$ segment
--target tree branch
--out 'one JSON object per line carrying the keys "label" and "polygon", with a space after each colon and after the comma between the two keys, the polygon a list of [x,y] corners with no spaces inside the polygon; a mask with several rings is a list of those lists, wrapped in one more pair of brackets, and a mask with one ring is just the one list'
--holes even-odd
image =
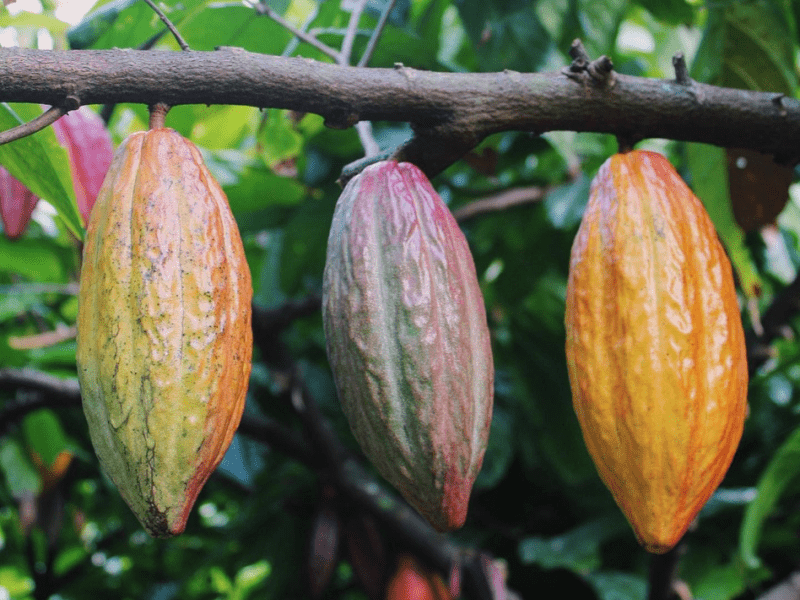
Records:
{"label": "tree branch", "polygon": [[0,101],[61,104],[66,96],[75,95],[83,105],[116,102],[184,104],[221,104],[281,108],[321,114],[331,128],[347,128],[362,120],[408,121],[416,134],[401,150],[401,157],[416,163],[431,177],[450,165],[490,133],[511,130],[541,132],[556,130],[618,134],[634,139],[655,137],[748,148],[775,155],[779,160],[792,164],[800,161],[800,101],[771,93],[722,88],[692,81],[660,80],[616,74],[610,84],[577,74],[500,72],[468,74],[429,72],[403,67],[373,69],[334,65],[303,58],[279,57],[228,49],[210,52],[152,52],[129,50],[59,51],[9,48],[0,50]]}

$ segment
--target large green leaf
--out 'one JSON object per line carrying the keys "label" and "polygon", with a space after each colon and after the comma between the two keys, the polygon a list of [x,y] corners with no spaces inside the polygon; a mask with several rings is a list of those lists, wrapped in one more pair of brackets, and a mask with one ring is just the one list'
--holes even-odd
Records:
{"label": "large green leaf", "polygon": [[772,511],[786,488],[800,473],[800,429],[796,429],[777,451],[762,475],[757,486],[757,493],[755,498],[747,507],[741,527],[739,553],[746,565],[752,568],[756,568],[761,564],[757,554],[757,550],[763,527],[765,521]]}
{"label": "large green leaf", "polygon": [[777,92],[793,96],[797,87],[797,78],[795,71],[796,38],[793,34],[795,27],[786,11],[781,10],[776,3],[766,0],[751,2],[731,2],[718,5],[710,9],[705,33],[692,68],[692,76],[700,81],[728,87]]}
{"label": "large green leaf", "polygon": [[[8,144],[0,145],[0,163],[16,178],[24,184],[37,196],[46,200],[55,207],[65,224],[76,237],[83,239],[84,231],[82,219],[78,210],[73,185],[68,153],[57,140],[52,127],[48,127],[41,131]],[[10,105],[3,103],[0,107],[0,129],[6,130],[21,124],[41,114],[41,110],[37,105],[29,104]]]}

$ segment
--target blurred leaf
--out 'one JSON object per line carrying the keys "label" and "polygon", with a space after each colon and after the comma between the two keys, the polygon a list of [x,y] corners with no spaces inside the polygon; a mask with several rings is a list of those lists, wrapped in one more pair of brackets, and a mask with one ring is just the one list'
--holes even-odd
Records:
{"label": "blurred leaf", "polygon": [[543,63],[552,46],[552,41],[547,31],[542,25],[536,13],[534,4],[521,0],[461,0],[457,4],[464,27],[476,49],[480,70],[485,71],[500,71],[504,69],[511,69],[526,72],[536,71]]}
{"label": "blurred leaf", "polygon": [[254,484],[258,473],[263,469],[265,462],[263,456],[266,447],[261,443],[249,438],[244,437],[236,433],[219,466],[219,471],[246,488],[251,488]]}
{"label": "blurred leaf", "polygon": [[496,486],[505,475],[513,458],[513,429],[511,417],[506,410],[495,403],[493,411],[490,435],[482,466],[474,485],[474,489],[488,489]]}
{"label": "blurred leaf", "polygon": [[[58,142],[51,126],[34,134],[4,145],[0,145],[0,163],[16,178],[30,189],[35,195],[46,200],[52,204],[71,232],[79,239],[83,239],[84,231],[81,217],[77,207],[68,153]],[[30,104],[9,105],[2,102],[0,106],[0,130],[6,130],[31,120],[42,112],[38,105]]]}
{"label": "blurred leaf", "polygon": [[731,2],[717,5],[709,10],[709,17],[704,37],[696,54],[692,68],[692,77],[704,82],[722,86],[784,93],[793,97],[798,84],[794,66],[795,46],[792,42],[794,27],[787,19],[787,14],[780,10],[776,3],[765,0],[750,2]]}
{"label": "blurred leaf", "polygon": [[627,573],[601,572],[589,574],[586,579],[594,589],[600,600],[641,600],[646,597],[647,587],[647,582],[643,577],[632,575]]}
{"label": "blurred leaf", "polygon": [[60,422],[55,413],[48,409],[40,409],[27,414],[22,422],[22,431],[29,451],[38,454],[45,466],[52,466],[59,454],[67,448],[67,439]]}
{"label": "blurred leaf", "polygon": [[258,109],[247,106],[206,106],[193,126],[191,133],[188,137],[196,144],[208,150],[215,150],[239,148],[244,137],[254,129],[254,125],[257,121]]}
{"label": "blurred leaf", "polygon": [[50,15],[24,11],[12,17],[9,13],[0,11],[0,28],[10,27],[19,28],[23,28],[46,29],[53,34],[58,35],[63,34],[70,25]]}
{"label": "blurred leaf", "polygon": [[83,20],[68,30],[67,37],[71,49],[84,49],[90,47],[111,27],[122,11],[134,4],[138,0],[117,0],[106,4],[87,14]]}
{"label": "blurred leaf", "polygon": [[28,495],[37,496],[41,490],[42,483],[40,477],[28,456],[26,451],[20,443],[10,438],[0,439],[0,468],[4,474],[10,494],[18,499]]}
{"label": "blurred leaf", "polygon": [[292,112],[274,109],[269,109],[266,119],[262,121],[258,136],[258,141],[260,153],[267,166],[271,168],[277,164],[288,159],[296,159],[303,149],[304,143],[304,137],[298,129],[297,123],[292,120]]}
{"label": "blurred leaf", "polygon": [[63,265],[60,258],[53,251],[54,245],[38,240],[27,238],[11,241],[4,236],[0,238],[0,272],[14,273],[28,280],[38,282],[61,282],[66,279]]}
{"label": "blurred leaf", "polygon": [[591,180],[582,172],[575,180],[556,187],[549,192],[544,202],[548,217],[553,226],[559,229],[572,229],[580,223],[589,195]]}
{"label": "blurred leaf", "polygon": [[781,446],[767,466],[760,478],[755,499],[746,508],[741,527],[739,552],[745,564],[751,568],[757,568],[761,564],[757,554],[758,543],[762,533],[764,522],[771,513],[786,488],[797,476],[800,471],[800,429],[796,429],[792,434]]}
{"label": "blurred leaf", "polygon": [[[240,2],[218,2],[206,0],[203,6],[187,15],[181,24],[180,31],[185,40],[193,50],[213,51],[216,46],[227,46],[240,47],[251,52],[276,55],[280,55],[293,37],[287,29],[265,16],[259,16],[256,11]],[[177,50],[177,42],[170,37],[164,42]]]}
{"label": "blurred leaf", "polygon": [[520,543],[518,553],[523,564],[536,564],[546,569],[565,568],[581,573],[595,570],[601,565],[600,548],[602,544],[629,531],[630,527],[618,511],[580,526],[562,535],[548,538],[536,536],[523,539]]}
{"label": "blurred leaf", "polygon": [[724,149],[704,144],[688,143],[687,148],[688,165],[692,175],[692,188],[706,208],[729,255],[743,291],[750,298],[757,297],[762,286],[760,278],[744,240],[744,233],[735,220],[728,191],[727,160]]}
{"label": "blurred leaf", "polygon": [[694,9],[684,0],[635,0],[635,2],[649,11],[656,19],[672,25],[689,24],[694,20]]}
{"label": "blurred leaf", "polygon": [[11,599],[24,598],[28,598],[35,588],[33,580],[15,567],[11,566],[0,567],[0,589],[4,589]]}

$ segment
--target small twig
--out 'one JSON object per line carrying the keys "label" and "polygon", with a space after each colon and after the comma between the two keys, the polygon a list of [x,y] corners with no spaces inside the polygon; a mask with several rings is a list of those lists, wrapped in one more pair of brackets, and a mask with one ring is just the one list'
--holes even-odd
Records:
{"label": "small twig", "polygon": [[252,6],[259,15],[265,15],[277,23],[282,26],[299,39],[316,48],[331,58],[338,63],[340,58],[340,53],[311,35],[297,28],[279,15],[264,2],[260,2]]}
{"label": "small twig", "polygon": [[144,0],[156,13],[175,38],[177,42],[183,51],[190,51],[191,49],[172,23],[164,13],[150,0]]}
{"label": "small twig", "polygon": [[[298,31],[302,33],[306,32],[318,15],[321,2],[315,5],[301,26]],[[300,38],[294,35],[283,51],[282,56],[286,57],[291,56],[294,51],[300,43]]]}
{"label": "small twig", "polygon": [[359,0],[357,4],[353,7],[347,29],[344,36],[341,47],[340,52],[339,64],[344,65],[349,65],[351,59],[354,41],[356,36],[361,15],[367,4],[367,0]]}
{"label": "small twig", "polygon": [[675,82],[681,85],[690,85],[691,81],[683,53],[679,52],[673,56],[672,61],[676,77]]}
{"label": "small twig", "polygon": [[389,0],[368,42],[368,44],[364,52],[357,65],[359,67],[366,67],[371,58],[381,34],[385,26],[394,7],[396,0]]}
{"label": "small twig", "polygon": [[51,125],[61,117],[71,110],[77,109],[80,105],[79,99],[69,95],[64,105],[51,107],[41,115],[30,121],[0,133],[0,145],[8,143],[31,135]]}

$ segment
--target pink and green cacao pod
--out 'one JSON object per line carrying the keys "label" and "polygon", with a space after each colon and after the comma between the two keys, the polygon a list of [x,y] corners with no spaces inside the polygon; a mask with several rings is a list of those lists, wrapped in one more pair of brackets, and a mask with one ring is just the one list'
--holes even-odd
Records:
{"label": "pink and green cacao pod", "polygon": [[111,137],[101,117],[88,107],[83,106],[76,110],[68,113],[53,124],[53,128],[58,140],[68,151],[78,207],[85,223],[88,223],[90,214],[113,157],[114,151]]}
{"label": "pink and green cacao pod", "polygon": [[330,232],[323,285],[323,317],[328,352],[342,408],[362,449],[383,476],[439,531],[459,528],[465,520],[472,486],[481,466],[490,430],[493,400],[493,364],[484,304],[469,247],[453,216],[421,171],[412,164],[389,161],[371,165],[349,182],[338,200]]}
{"label": "pink and green cacao pod", "polygon": [[77,349],[77,363],[84,410],[93,446],[102,467],[147,531],[155,537],[181,534],[197,496],[229,446],[242,415],[251,367],[251,278],[237,227],[222,189],[209,172],[195,146],[173,130],[164,128],[131,134],[118,149],[99,194],[88,225],[80,282]]}

